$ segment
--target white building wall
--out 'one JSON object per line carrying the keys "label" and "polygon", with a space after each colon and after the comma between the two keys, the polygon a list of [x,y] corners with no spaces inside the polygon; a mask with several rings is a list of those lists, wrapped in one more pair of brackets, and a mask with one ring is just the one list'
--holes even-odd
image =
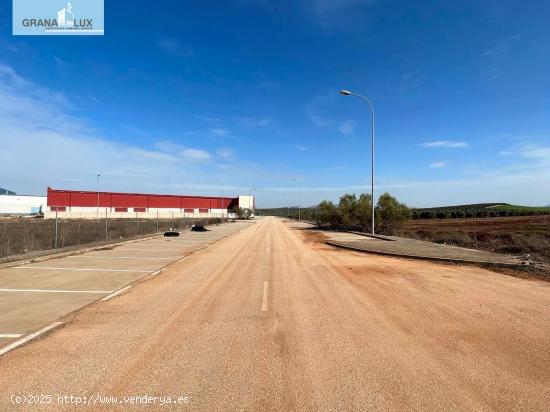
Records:
{"label": "white building wall", "polygon": [[246,195],[239,195],[238,199],[239,203],[239,207],[243,208],[247,208],[253,210],[254,210],[255,206],[255,201],[254,196]]}
{"label": "white building wall", "polygon": [[[150,208],[143,212],[137,212],[132,208],[128,208],[128,212],[115,212],[115,208],[95,207],[68,207],[63,211],[57,211],[57,217],[60,219],[95,219],[99,216],[100,219],[104,219],[106,215],[110,219],[119,219],[123,218],[134,219],[172,219],[193,218],[197,219],[202,218],[233,218],[236,216],[224,209],[208,209],[208,213],[201,213],[197,207],[193,212],[185,212],[180,209],[160,208]],[[47,206],[44,216],[48,220],[56,217],[56,211]]]}
{"label": "white building wall", "polygon": [[16,216],[37,214],[46,211],[46,206],[47,198],[44,196],[11,195],[0,195],[0,215],[14,215]]}

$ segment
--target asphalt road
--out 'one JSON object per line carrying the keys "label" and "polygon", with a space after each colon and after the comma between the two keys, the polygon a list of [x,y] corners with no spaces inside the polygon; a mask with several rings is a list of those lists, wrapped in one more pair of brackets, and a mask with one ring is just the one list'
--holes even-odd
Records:
{"label": "asphalt road", "polygon": [[330,248],[322,243],[321,235],[297,224],[268,217],[173,265],[158,276],[134,286],[130,291],[109,301],[92,304],[66,319],[64,327],[0,357],[0,410],[14,409],[11,395],[53,395],[52,403],[42,408],[75,410],[74,405],[57,403],[65,395],[96,403],[97,410],[114,409],[113,405],[99,404],[116,396],[120,406],[129,406],[130,397],[159,396],[181,403],[139,405],[142,409],[223,410],[550,410],[550,284],[514,278],[478,268],[454,266],[368,255]]}

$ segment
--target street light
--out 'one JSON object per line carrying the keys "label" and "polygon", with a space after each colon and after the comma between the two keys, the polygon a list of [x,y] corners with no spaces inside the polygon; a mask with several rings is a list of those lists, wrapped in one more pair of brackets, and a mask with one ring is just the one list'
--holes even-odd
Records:
{"label": "street light", "polygon": [[99,184],[100,174],[97,174],[97,203],[96,218],[96,222],[100,221],[99,220],[99,194],[100,196],[99,189]]}
{"label": "street light", "polygon": [[366,97],[362,95],[350,92],[350,91],[342,89],[339,94],[346,96],[355,96],[361,98],[369,104],[371,111],[371,195],[372,211],[371,234],[374,235],[375,233],[375,215],[374,192],[374,152],[375,130],[375,115],[374,106],[370,100]]}
{"label": "street light", "polygon": [[[298,221],[301,221],[301,194],[302,188],[300,184],[299,189],[298,207]],[[297,179],[293,178],[291,178],[291,181],[294,182],[298,182]]]}

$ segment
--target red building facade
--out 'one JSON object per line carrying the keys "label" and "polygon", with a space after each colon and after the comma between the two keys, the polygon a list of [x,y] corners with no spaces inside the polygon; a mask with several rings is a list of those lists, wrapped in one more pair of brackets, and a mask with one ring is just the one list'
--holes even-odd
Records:
{"label": "red building facade", "polygon": [[47,205],[50,211],[72,212],[79,212],[91,211],[99,208],[103,210],[107,209],[111,212],[147,212],[168,210],[183,213],[212,213],[216,211],[225,211],[230,210],[239,205],[239,198],[225,197],[169,195],[129,193],[64,190],[53,189],[48,187],[47,194]]}

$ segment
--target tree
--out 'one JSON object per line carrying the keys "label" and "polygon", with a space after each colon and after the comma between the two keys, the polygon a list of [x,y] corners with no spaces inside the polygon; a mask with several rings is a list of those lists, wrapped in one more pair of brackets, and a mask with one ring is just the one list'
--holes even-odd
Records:
{"label": "tree", "polygon": [[232,212],[236,215],[238,219],[244,219],[245,217],[245,210],[242,208],[238,206],[235,206],[232,210]]}
{"label": "tree", "polygon": [[410,218],[411,215],[410,210],[406,205],[399,202],[388,193],[384,193],[378,200],[377,209],[380,220],[380,230],[384,233],[391,234],[396,226],[400,225]]}
{"label": "tree", "polygon": [[371,226],[372,210],[372,199],[370,194],[361,194],[356,204],[355,211],[355,215],[356,221],[359,225],[365,229],[369,228]]}
{"label": "tree", "polygon": [[316,220],[318,225],[328,224],[332,227],[335,227],[339,225],[341,221],[339,211],[333,203],[329,201],[322,201],[318,207],[318,211],[316,215]]}
{"label": "tree", "polygon": [[341,196],[338,208],[342,220],[342,224],[347,226],[352,225],[356,223],[356,218],[357,200],[355,194],[346,194]]}

